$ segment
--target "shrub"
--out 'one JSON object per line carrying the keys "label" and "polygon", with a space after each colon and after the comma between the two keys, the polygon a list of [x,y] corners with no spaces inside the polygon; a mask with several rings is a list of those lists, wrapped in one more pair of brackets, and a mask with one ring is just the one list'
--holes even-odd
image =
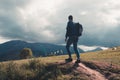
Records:
{"label": "shrub", "polygon": [[29,60],[29,69],[36,71],[39,71],[44,70],[45,66],[45,64],[41,63],[41,61],[37,59],[31,59],[33,60]]}
{"label": "shrub", "polygon": [[45,69],[47,71],[43,72],[44,77],[43,75],[42,77],[42,74],[40,79],[42,80],[46,80],[50,79],[55,80],[64,80],[62,79],[63,77],[62,78],[63,73],[61,71],[60,67],[59,67],[55,64],[47,64],[47,67],[46,65]]}
{"label": "shrub", "polygon": [[8,63],[4,65],[2,64],[0,64],[0,80],[63,80],[63,76],[61,75],[63,75],[61,71],[61,69],[58,65],[54,64],[46,64],[42,62],[40,61],[42,60],[36,59],[32,59],[30,60],[26,63],[21,64],[17,64],[16,62],[11,61]]}
{"label": "shrub", "polygon": [[32,79],[35,75],[32,71],[24,69],[21,67],[19,67],[21,66],[13,62],[9,62],[6,66],[6,74],[3,75],[7,77],[2,79],[5,80],[28,80]]}
{"label": "shrub", "polygon": [[32,50],[29,48],[25,48],[21,51],[20,55],[20,59],[26,59],[34,57],[33,56]]}
{"label": "shrub", "polygon": [[6,66],[2,63],[0,63],[0,80],[6,80],[6,76],[7,74],[5,67]]}

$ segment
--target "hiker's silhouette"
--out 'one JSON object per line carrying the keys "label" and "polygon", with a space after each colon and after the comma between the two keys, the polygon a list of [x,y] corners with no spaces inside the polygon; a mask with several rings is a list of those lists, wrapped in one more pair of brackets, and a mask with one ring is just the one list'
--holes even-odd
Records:
{"label": "hiker's silhouette", "polygon": [[67,62],[73,61],[72,60],[70,49],[71,44],[73,44],[73,47],[77,57],[77,59],[75,63],[80,63],[80,55],[78,51],[77,46],[79,36],[83,35],[82,34],[82,32],[83,28],[82,30],[82,25],[81,25],[78,23],[74,23],[73,21],[73,17],[71,14],[68,18],[67,28],[66,29],[66,33],[65,37],[66,47],[69,57],[70,58],[66,59],[66,63]]}

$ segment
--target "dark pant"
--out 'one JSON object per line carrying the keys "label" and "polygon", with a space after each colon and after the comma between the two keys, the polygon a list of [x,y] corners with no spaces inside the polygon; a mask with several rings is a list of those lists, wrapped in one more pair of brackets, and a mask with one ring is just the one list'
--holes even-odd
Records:
{"label": "dark pant", "polygon": [[70,45],[73,44],[73,47],[77,57],[77,59],[80,59],[80,55],[77,48],[78,37],[74,36],[71,37],[70,36],[67,42],[66,47],[69,57],[71,58]]}

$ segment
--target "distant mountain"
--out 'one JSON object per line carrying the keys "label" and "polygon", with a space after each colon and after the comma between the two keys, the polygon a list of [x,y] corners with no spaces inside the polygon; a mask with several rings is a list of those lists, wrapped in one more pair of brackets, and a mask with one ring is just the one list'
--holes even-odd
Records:
{"label": "distant mountain", "polygon": [[[41,56],[56,55],[63,55],[67,53],[66,50],[65,46],[58,45],[46,43],[29,43],[24,41],[18,40],[12,40],[14,41],[9,41],[5,43],[1,44],[0,45],[0,61],[10,60],[19,59],[19,55],[22,49],[25,48],[29,48],[33,51],[33,55],[36,57]],[[80,53],[85,52],[83,50],[79,49],[79,52],[82,52]],[[72,46],[71,48],[72,52],[73,52]]]}
{"label": "distant mountain", "polygon": [[101,47],[98,47],[95,49],[87,51],[88,52],[93,52],[103,50]]}

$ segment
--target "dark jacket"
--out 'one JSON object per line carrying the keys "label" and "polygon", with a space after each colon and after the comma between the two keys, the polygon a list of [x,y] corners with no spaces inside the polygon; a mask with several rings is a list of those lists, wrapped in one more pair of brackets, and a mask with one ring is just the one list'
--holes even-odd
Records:
{"label": "dark jacket", "polygon": [[82,35],[82,31],[83,29],[81,24],[72,22],[73,21],[69,21],[67,24],[66,32],[66,36],[65,34],[66,38],[69,37],[74,36],[78,37]]}
{"label": "dark jacket", "polygon": [[65,34],[66,38],[72,36],[76,35],[75,34],[75,24],[71,21],[70,20],[67,24],[66,32],[66,36]]}
{"label": "dark jacket", "polygon": [[78,30],[79,28],[75,25],[77,24],[71,21],[70,20],[67,24],[66,33],[65,37],[67,38],[68,37],[74,36],[78,36],[79,32]]}

